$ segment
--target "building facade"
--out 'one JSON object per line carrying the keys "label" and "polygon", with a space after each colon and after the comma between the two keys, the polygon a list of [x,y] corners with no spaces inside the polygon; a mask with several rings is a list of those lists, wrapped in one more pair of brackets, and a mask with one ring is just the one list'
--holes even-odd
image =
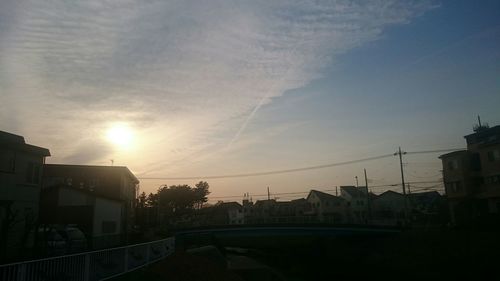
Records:
{"label": "building facade", "polygon": [[311,190],[308,195],[306,199],[310,205],[312,214],[317,217],[320,222],[327,223],[341,224],[349,222],[348,217],[348,202],[343,198],[319,191],[315,190]]}
{"label": "building facade", "polygon": [[[111,233],[121,234],[120,243],[124,243],[128,242],[128,238],[127,234],[131,232],[135,219],[135,207],[139,181],[127,167],[113,166],[96,166],[74,165],[47,164],[44,166],[43,185],[43,192],[49,194],[51,189],[55,189],[60,190],[56,197],[60,199],[56,204],[47,206],[55,209],[66,206],[71,202],[81,202],[80,206],[86,206],[85,208],[90,209],[95,213],[100,213],[104,214],[106,209],[111,213],[115,213],[118,205],[120,218],[119,222],[107,221],[99,223],[93,220],[96,225],[88,230],[93,235],[99,235],[95,232],[100,230],[107,235]],[[88,215],[87,220],[94,217],[94,215]],[[82,202],[82,198],[86,198],[87,202]],[[67,220],[60,223],[72,223]],[[71,190],[80,192],[68,192]],[[78,220],[75,216],[73,220]],[[85,197],[81,196],[86,193]]]}
{"label": "building facade", "polygon": [[111,198],[100,196],[86,189],[77,189],[66,186],[53,186],[45,188],[41,193],[40,204],[40,220],[46,225],[75,225],[86,234],[88,242],[88,247],[94,249],[98,249],[111,247],[119,245],[123,240],[125,235],[123,227],[122,210],[123,201]]}
{"label": "building facade", "polygon": [[368,201],[368,191],[366,187],[344,186],[340,186],[341,193],[341,197],[346,200],[347,204],[349,210],[348,219],[350,223],[361,224],[367,223],[368,219],[369,208]]}
{"label": "building facade", "polygon": [[439,157],[442,161],[443,169],[443,177],[446,194],[448,198],[452,223],[456,224],[493,223],[498,223],[498,219],[500,211],[500,126],[490,127],[481,125],[476,127],[474,133],[466,136],[467,150],[457,151],[442,155]]}
{"label": "building facade", "polygon": [[5,132],[0,131],[0,255],[2,259],[7,260],[12,258],[16,258],[17,254],[23,252],[34,247],[34,235],[38,223],[39,209],[39,198],[41,187],[41,179],[43,167],[46,157],[50,156],[49,149],[31,145],[26,143],[23,137]]}
{"label": "building facade", "polygon": [[377,225],[402,225],[405,220],[404,205],[404,198],[403,194],[389,190],[373,198],[372,202],[372,218],[371,223]]}

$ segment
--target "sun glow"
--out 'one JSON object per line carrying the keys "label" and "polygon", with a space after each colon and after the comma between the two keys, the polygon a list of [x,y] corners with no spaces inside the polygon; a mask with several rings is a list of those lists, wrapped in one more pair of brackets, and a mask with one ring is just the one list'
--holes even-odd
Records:
{"label": "sun glow", "polygon": [[112,125],[108,130],[106,136],[108,141],[109,141],[119,148],[123,149],[127,149],[132,147],[134,142],[134,137],[133,130],[126,124],[120,123],[119,123]]}

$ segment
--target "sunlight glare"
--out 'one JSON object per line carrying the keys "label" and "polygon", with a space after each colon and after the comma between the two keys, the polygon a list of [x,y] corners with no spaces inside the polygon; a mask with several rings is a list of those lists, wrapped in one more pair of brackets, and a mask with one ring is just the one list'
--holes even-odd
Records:
{"label": "sunlight glare", "polygon": [[125,149],[130,148],[133,144],[133,132],[131,128],[127,125],[122,123],[118,123],[111,126],[108,130],[106,135],[108,140],[119,148]]}

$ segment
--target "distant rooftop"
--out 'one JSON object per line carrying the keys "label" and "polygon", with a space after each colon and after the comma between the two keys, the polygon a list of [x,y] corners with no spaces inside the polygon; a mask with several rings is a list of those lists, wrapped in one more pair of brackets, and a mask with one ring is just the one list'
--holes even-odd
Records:
{"label": "distant rooftop", "polygon": [[340,188],[351,195],[353,197],[366,197],[366,193],[362,191],[363,187],[365,189],[367,188],[364,186],[360,187],[350,186],[341,186]]}
{"label": "distant rooftop", "polygon": [[46,156],[50,156],[50,152],[48,149],[28,144],[26,144],[24,137],[10,133],[2,131],[0,131],[0,147],[34,154],[46,157]]}
{"label": "distant rooftop", "polygon": [[311,190],[308,196],[308,199],[310,195],[314,193],[321,201],[326,200],[345,200],[340,197],[336,196],[323,192],[316,190]]}
{"label": "distant rooftop", "polygon": [[464,136],[468,145],[475,144],[485,144],[491,142],[499,142],[500,140],[500,125],[495,126],[490,128],[488,127],[481,127],[481,129],[477,129],[475,133]]}
{"label": "distant rooftop", "polygon": [[80,165],[58,164],[46,164],[44,165],[48,168],[52,168],[73,169],[80,169],[101,170],[121,170],[129,175],[133,180],[136,184],[140,182],[139,181],[135,175],[125,166],[109,166],[87,165]]}
{"label": "distant rooftop", "polygon": [[467,151],[465,150],[458,150],[460,151],[455,151],[444,154],[439,156],[440,157],[437,157],[441,159],[455,156],[461,155],[459,154],[467,153]]}

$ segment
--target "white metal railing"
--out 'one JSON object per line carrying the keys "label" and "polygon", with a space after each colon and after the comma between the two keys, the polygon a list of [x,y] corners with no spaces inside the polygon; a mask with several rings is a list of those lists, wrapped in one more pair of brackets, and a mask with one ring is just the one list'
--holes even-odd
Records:
{"label": "white metal railing", "polygon": [[76,254],[8,264],[0,265],[0,280],[17,281],[57,281],[61,280],[76,281],[96,281],[105,280],[134,270],[159,260],[173,253],[175,246],[175,239],[172,237],[170,238],[144,243]]}

